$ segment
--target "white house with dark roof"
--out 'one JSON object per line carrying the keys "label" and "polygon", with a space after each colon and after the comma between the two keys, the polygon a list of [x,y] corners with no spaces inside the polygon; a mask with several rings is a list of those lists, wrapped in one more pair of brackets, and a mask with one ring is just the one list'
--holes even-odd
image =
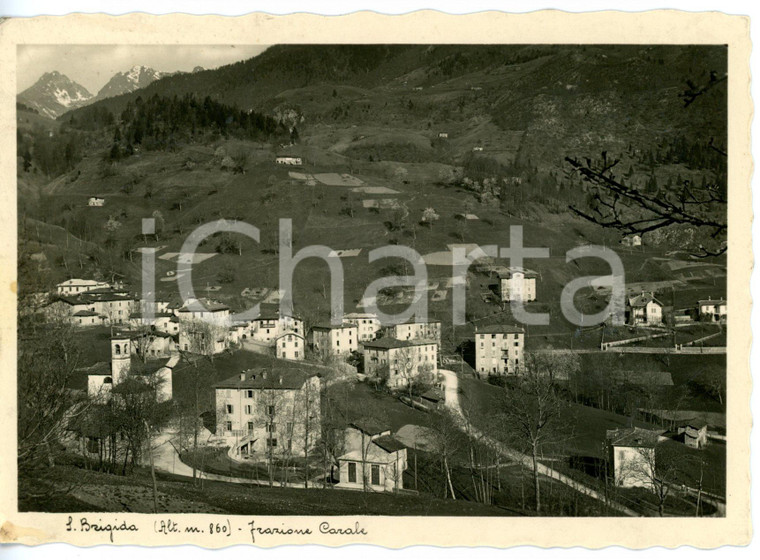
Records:
{"label": "white house with dark roof", "polygon": [[698,315],[700,320],[719,323],[725,323],[727,320],[727,301],[724,299],[719,299],[713,300],[710,297],[706,300],[698,300]]}
{"label": "white house with dark roof", "polygon": [[627,323],[632,326],[654,326],[661,325],[663,318],[663,306],[661,302],[655,298],[653,293],[642,292],[641,294],[628,298],[626,309],[627,319]]}
{"label": "white house with dark roof", "polygon": [[77,295],[58,295],[53,302],[46,306],[44,312],[48,320],[69,320],[73,326],[80,327],[99,325],[128,324],[131,313],[135,302],[130,296],[108,290],[97,289],[92,291],[81,293]]}
{"label": "white house with dark roof", "polygon": [[381,324],[376,314],[370,313],[349,313],[344,316],[344,322],[351,324],[356,325],[358,329],[358,338],[360,342],[374,340],[381,328]]}
{"label": "white house with dark roof", "polygon": [[180,308],[176,310],[176,315],[181,323],[185,321],[201,321],[221,326],[229,326],[230,318],[230,309],[227,305],[209,300],[203,299],[197,300],[187,300]]}
{"label": "white house with dark roof", "polygon": [[517,373],[524,362],[524,330],[517,326],[500,324],[475,328],[475,360],[477,373],[483,375],[503,375]]}
{"label": "white house with dark roof", "polygon": [[323,323],[312,326],[309,335],[309,343],[314,351],[328,355],[346,355],[358,350],[359,339],[358,334],[358,326],[345,322],[336,326],[329,323]]}
{"label": "white house with dark roof", "polygon": [[217,438],[232,447],[232,453],[241,458],[254,457],[271,452],[277,455],[289,454],[303,456],[307,445],[310,450],[321,438],[320,383],[319,377],[294,368],[275,367],[249,369],[214,385],[217,416]]}
{"label": "white house with dark roof", "polygon": [[426,321],[421,321],[414,320],[389,326],[386,329],[386,336],[401,340],[431,340],[441,344],[441,322],[436,320]]}
{"label": "white house with dark roof", "polygon": [[364,373],[369,376],[383,375],[387,371],[388,376],[387,383],[390,387],[404,387],[413,379],[420,377],[428,377],[432,382],[438,370],[438,344],[434,341],[423,339],[400,340],[386,337],[380,339],[363,343],[364,351]]}
{"label": "white house with dark roof", "polygon": [[536,300],[536,282],[538,276],[536,272],[520,267],[506,267],[498,273],[501,302],[517,301],[528,302]]}
{"label": "white house with dark roof", "polygon": [[354,422],[346,428],[344,438],[344,454],[337,458],[339,477],[337,488],[393,492],[403,489],[403,474],[407,467],[407,447],[391,435],[391,429],[375,421],[366,419]]}
{"label": "white house with dark roof", "polygon": [[304,360],[306,343],[303,336],[293,331],[286,331],[275,338],[275,354],[277,358],[288,360]]}
{"label": "white house with dark roof", "polygon": [[286,332],[291,332],[299,335],[305,337],[303,322],[299,317],[287,315],[281,315],[278,309],[263,308],[258,317],[251,321],[250,332],[251,339],[268,344],[272,344],[280,335]]}
{"label": "white house with dark roof", "polygon": [[652,488],[655,475],[655,447],[662,437],[662,432],[654,431],[636,427],[607,430],[606,434],[609,468],[613,475],[614,485],[624,487],[637,487]]}
{"label": "white house with dark roof", "polygon": [[70,295],[75,295],[88,292],[100,288],[108,289],[111,286],[106,282],[93,280],[73,278],[60,283],[56,285],[56,293],[63,296]]}

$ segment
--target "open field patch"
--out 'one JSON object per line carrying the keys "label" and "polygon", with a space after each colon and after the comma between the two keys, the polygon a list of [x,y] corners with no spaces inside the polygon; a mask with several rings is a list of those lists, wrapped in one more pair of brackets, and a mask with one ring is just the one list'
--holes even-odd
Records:
{"label": "open field patch", "polygon": [[363,181],[349,174],[327,173],[319,173],[314,174],[314,178],[321,183],[325,185],[332,186],[353,187],[357,187],[363,184]]}

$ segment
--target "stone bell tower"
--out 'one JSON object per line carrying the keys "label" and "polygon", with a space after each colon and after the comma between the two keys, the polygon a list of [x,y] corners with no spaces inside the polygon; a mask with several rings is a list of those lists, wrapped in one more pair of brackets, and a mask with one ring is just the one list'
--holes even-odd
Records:
{"label": "stone bell tower", "polygon": [[119,384],[129,371],[131,359],[131,342],[129,336],[118,334],[111,338],[111,368],[113,385],[115,386]]}

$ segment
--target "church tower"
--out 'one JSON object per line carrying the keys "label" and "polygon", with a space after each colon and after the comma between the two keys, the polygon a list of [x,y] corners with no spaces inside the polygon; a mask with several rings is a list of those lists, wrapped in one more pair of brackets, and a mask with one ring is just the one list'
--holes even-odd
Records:
{"label": "church tower", "polygon": [[111,368],[113,385],[115,386],[120,383],[129,371],[131,359],[131,342],[129,336],[118,334],[111,338]]}

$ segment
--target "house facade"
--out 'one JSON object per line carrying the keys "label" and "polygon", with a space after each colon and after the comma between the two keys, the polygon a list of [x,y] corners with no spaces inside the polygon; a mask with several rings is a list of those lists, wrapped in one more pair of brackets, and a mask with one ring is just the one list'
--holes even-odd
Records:
{"label": "house facade", "polygon": [[310,376],[300,370],[285,368],[258,368],[245,371],[214,385],[217,416],[217,436],[232,448],[232,453],[239,458],[262,456],[271,453],[278,456],[287,455],[303,456],[307,447],[311,449],[320,440],[321,428],[320,393],[320,380],[318,376]]}
{"label": "house facade", "polygon": [[700,320],[718,323],[725,323],[727,320],[727,301],[722,299],[716,300],[709,299],[698,301],[698,312]]}
{"label": "house facade", "polygon": [[258,317],[251,322],[250,333],[251,339],[262,343],[271,344],[282,334],[286,332],[290,332],[305,337],[303,322],[299,317],[284,315],[280,316],[279,311],[267,311],[261,313]]}
{"label": "house facade", "polygon": [[108,283],[100,281],[74,278],[67,280],[56,285],[56,294],[65,296],[68,295],[75,295],[91,291],[97,289],[107,289],[111,287]]}
{"label": "house facade", "polygon": [[641,487],[652,489],[655,478],[655,449],[661,435],[657,432],[635,427],[633,428],[620,428],[612,430],[607,430],[608,464],[616,486],[627,487]]}
{"label": "house facade", "polygon": [[511,325],[493,325],[484,327],[475,327],[475,346],[476,370],[478,374],[487,375],[505,375],[518,373],[521,366],[524,362],[524,329]]}
{"label": "house facade", "polygon": [[305,338],[301,335],[292,331],[287,331],[278,336],[275,340],[275,354],[277,358],[288,360],[304,360],[305,356]]}
{"label": "house facade", "polygon": [[536,300],[536,288],[537,274],[533,271],[518,267],[508,267],[499,273],[499,282],[501,302],[517,301],[528,302]]}
{"label": "house facade", "polygon": [[359,421],[346,428],[344,439],[346,452],[337,458],[339,477],[337,488],[393,492],[403,489],[403,474],[407,467],[407,447],[391,435],[390,429],[374,427],[370,424]]}
{"label": "house facade", "polygon": [[115,325],[128,324],[134,307],[134,300],[129,296],[107,290],[96,290],[75,295],[58,295],[55,301],[45,307],[45,314],[48,320],[69,320],[74,327],[85,327],[99,325]]}
{"label": "house facade", "polygon": [[652,326],[661,325],[663,320],[663,315],[662,311],[663,307],[662,303],[657,300],[652,293],[648,293],[642,292],[641,294],[628,299],[628,303],[626,308],[627,316],[627,323],[632,326]]}
{"label": "house facade", "polygon": [[369,376],[382,375],[387,367],[387,384],[391,387],[404,387],[413,379],[423,376],[434,377],[438,369],[438,343],[424,339],[399,340],[392,338],[385,337],[380,339],[364,343],[364,373]]}
{"label": "house facade", "polygon": [[701,449],[707,445],[707,424],[683,424],[677,428],[676,438],[687,446],[692,448]]}
{"label": "house facade", "polygon": [[309,332],[310,338],[309,343],[314,351],[328,355],[346,355],[358,350],[358,327],[350,323],[344,323],[338,326],[334,326],[328,323],[314,325]]}
{"label": "house facade", "polygon": [[374,340],[381,328],[381,324],[377,316],[371,313],[351,313],[344,316],[344,322],[357,326],[358,332],[358,340],[361,342]]}
{"label": "house facade", "polygon": [[434,341],[440,345],[441,343],[441,321],[436,321],[418,322],[414,321],[392,325],[386,328],[386,336],[400,340],[429,340]]}

